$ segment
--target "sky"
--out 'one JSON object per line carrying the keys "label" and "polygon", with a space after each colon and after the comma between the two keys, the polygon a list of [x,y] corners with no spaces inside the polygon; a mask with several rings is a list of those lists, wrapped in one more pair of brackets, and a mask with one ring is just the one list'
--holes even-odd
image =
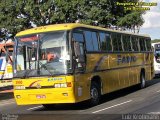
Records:
{"label": "sky", "polygon": [[145,2],[156,2],[157,4],[157,6],[154,6],[150,7],[150,11],[146,11],[146,12],[143,16],[143,18],[145,21],[143,25],[140,30],[140,34],[146,34],[150,35],[150,36],[152,40],[156,39],[160,39],[160,0],[142,0]]}

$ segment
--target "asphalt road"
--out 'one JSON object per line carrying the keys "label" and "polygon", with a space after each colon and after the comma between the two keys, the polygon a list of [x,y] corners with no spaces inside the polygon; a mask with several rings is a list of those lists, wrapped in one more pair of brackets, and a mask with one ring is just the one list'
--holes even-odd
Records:
{"label": "asphalt road", "polygon": [[147,87],[143,89],[139,89],[135,86],[115,92],[108,94],[103,96],[100,104],[96,106],[92,107],[88,106],[87,102],[76,104],[71,104],[55,105],[53,109],[46,109],[41,105],[33,105],[21,106],[17,106],[14,99],[5,100],[1,100],[0,103],[0,112],[1,114],[0,119],[5,120],[5,118],[8,118],[17,120],[29,120],[27,119],[33,120],[66,120],[103,120],[107,119],[107,120],[111,119],[115,120],[120,119],[126,120],[135,119],[135,120],[140,119],[153,119],[160,120],[160,79],[156,79],[147,82]]}

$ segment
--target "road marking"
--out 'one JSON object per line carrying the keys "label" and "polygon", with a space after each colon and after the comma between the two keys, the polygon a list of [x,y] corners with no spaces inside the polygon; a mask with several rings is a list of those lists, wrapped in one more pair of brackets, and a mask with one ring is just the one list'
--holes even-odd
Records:
{"label": "road marking", "polygon": [[160,92],[160,90],[156,91],[159,92]]}
{"label": "road marking", "polygon": [[93,113],[97,113],[105,110],[119,106],[130,102],[133,100],[130,100],[119,104],[117,104],[112,106],[102,109],[92,112]]}
{"label": "road marking", "polygon": [[44,107],[41,105],[39,106],[33,107],[31,108],[26,109],[28,110],[32,110]]}
{"label": "road marking", "polygon": [[16,103],[14,102],[6,102],[8,103],[4,103],[0,104],[0,106],[5,106],[6,105]]}
{"label": "road marking", "polygon": [[6,100],[0,100],[0,103],[3,103],[15,101],[15,99],[10,99]]}
{"label": "road marking", "polygon": [[151,113],[147,113],[150,114],[160,114],[160,112],[149,112]]}

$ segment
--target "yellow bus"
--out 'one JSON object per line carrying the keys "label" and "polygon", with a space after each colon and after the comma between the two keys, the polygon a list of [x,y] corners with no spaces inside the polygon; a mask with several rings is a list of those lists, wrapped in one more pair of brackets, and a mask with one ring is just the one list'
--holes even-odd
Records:
{"label": "yellow bus", "polygon": [[140,84],[141,88],[144,88],[146,80],[151,80],[154,74],[153,71],[153,53],[151,49],[151,40],[149,36],[128,33],[119,31],[111,30],[104,28],[76,23],[70,23],[68,24],[60,24],[44,26],[30,29],[18,33],[15,38],[14,61],[14,76],[13,80],[14,88],[14,95],[18,105],[41,104],[48,108],[51,104],[70,103],[77,103],[85,100],[89,100],[91,105],[95,105],[99,103],[100,97],[101,95],[137,84]]}

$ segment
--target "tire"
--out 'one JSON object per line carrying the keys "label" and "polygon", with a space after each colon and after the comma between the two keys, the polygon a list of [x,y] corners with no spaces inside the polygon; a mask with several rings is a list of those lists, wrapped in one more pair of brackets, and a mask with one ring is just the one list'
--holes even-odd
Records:
{"label": "tire", "polygon": [[140,88],[142,89],[146,87],[146,82],[144,73],[141,73],[140,78]]}
{"label": "tire", "polygon": [[96,83],[94,82],[92,84],[91,82],[90,95],[91,100],[90,98],[90,104],[91,106],[95,106],[95,105],[99,104],[100,98],[100,89]]}
{"label": "tire", "polygon": [[54,108],[54,104],[42,104],[44,108],[49,109],[53,109]]}

